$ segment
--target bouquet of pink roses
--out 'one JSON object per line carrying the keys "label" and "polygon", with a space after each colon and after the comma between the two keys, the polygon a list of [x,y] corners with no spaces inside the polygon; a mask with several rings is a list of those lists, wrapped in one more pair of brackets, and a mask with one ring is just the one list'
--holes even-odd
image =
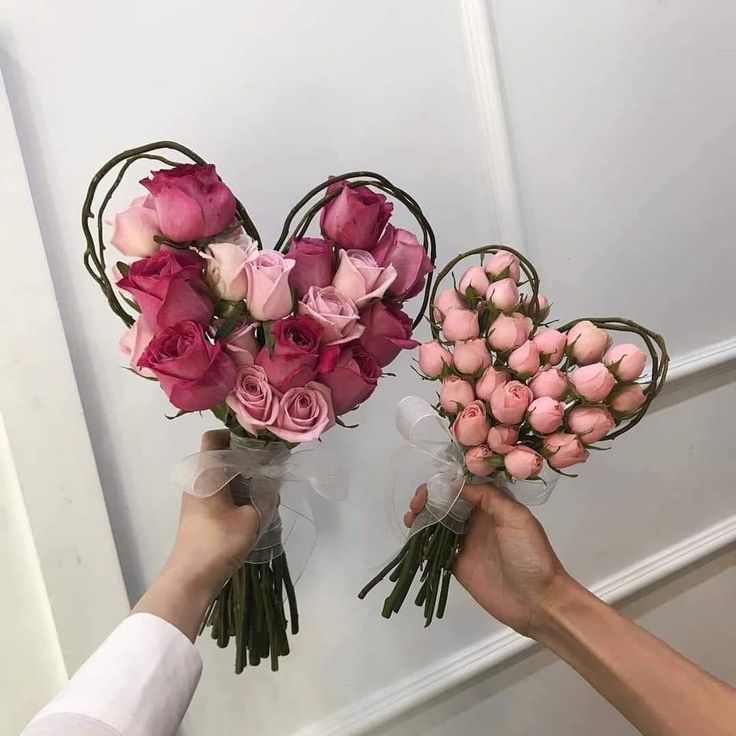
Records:
{"label": "bouquet of pink roses", "polygon": [[[426,379],[441,382],[435,407],[417,397],[406,397],[398,406],[397,427],[408,442],[431,457],[438,471],[427,483],[428,499],[425,509],[417,516],[403,550],[360,592],[361,599],[388,574],[395,586],[383,605],[384,618],[398,612],[418,573],[422,582],[414,603],[424,608],[425,626],[444,615],[453,563],[462,546],[465,523],[473,509],[460,497],[464,484],[492,481],[526,504],[544,503],[559,475],[569,475],[566,469],[585,462],[597,443],[613,440],[639,423],[664,383],[669,360],[663,338],[635,322],[619,318],[580,318],[557,328],[548,327],[549,301],[539,293],[539,278],[532,264],[518,252],[502,246],[487,246],[459,255],[440,272],[431,293],[430,320],[434,339],[419,348],[419,368]],[[466,270],[454,286],[437,293],[440,283],[463,258],[480,254],[481,263]],[[436,425],[438,419],[450,425],[444,442],[423,440],[421,430]],[[637,336],[644,348],[630,342],[612,344],[611,331]],[[642,378],[649,357],[649,374]]]}
{"label": "bouquet of pink roses", "polygon": [[[289,213],[274,249],[264,251],[255,224],[214,169],[193,152],[177,143],[159,142],[121,153],[102,167],[92,180],[83,209],[82,224],[87,244],[83,262],[128,330],[119,342],[133,372],[158,382],[179,414],[209,410],[232,432],[229,453],[203,453],[188,464],[192,492],[209,495],[229,482],[236,501],[255,504],[262,516],[259,540],[249,561],[228,581],[212,605],[204,622],[223,648],[234,635],[236,642],[236,673],[269,657],[275,670],[279,656],[288,654],[286,596],[292,635],[298,632],[298,614],[291,576],[283,550],[282,525],[278,507],[281,482],[295,474],[289,457],[296,444],[317,439],[372,394],[385,369],[401,350],[414,347],[412,319],[402,310],[403,302],[423,292],[426,306],[435,250],[433,233],[415,200],[382,176],[368,172],[355,172],[331,178],[308,192]],[[103,216],[112,196],[133,163],[151,160],[164,167],[140,182],[146,191],[113,218],[110,242],[125,258],[114,265],[112,282],[108,274]],[[410,232],[389,223],[393,208],[388,196],[403,203],[422,229],[422,243]],[[118,170],[94,215],[92,207],[102,181]],[[176,151],[195,163],[180,164],[161,154],[164,149]],[[307,229],[319,213],[321,237],[307,237]],[[96,232],[91,231],[90,220],[96,216]]]}

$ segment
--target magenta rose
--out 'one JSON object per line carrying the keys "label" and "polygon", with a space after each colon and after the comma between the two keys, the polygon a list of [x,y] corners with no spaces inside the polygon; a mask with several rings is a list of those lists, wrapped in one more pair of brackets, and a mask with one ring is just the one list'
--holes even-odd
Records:
{"label": "magenta rose", "polygon": [[286,258],[276,251],[262,251],[244,263],[244,270],[246,278],[246,293],[245,297],[248,310],[253,319],[259,321],[269,321],[279,319],[291,313],[293,309],[293,299],[289,283],[289,275],[294,266],[295,262]]}
{"label": "magenta rose", "polygon": [[234,195],[218,176],[214,165],[181,164],[171,169],[152,172],[151,178],[142,180],[141,184],[147,188],[153,200],[162,234],[174,242],[186,242],[216,235],[232,224],[236,213],[236,201]]}
{"label": "magenta rose", "polygon": [[562,422],[564,416],[565,408],[563,404],[550,397],[540,397],[532,401],[528,408],[527,419],[532,429],[541,434],[550,434],[558,430]]}
{"label": "magenta rose", "polygon": [[433,341],[435,340],[419,345],[418,356],[418,360],[420,369],[428,378],[435,378],[439,377],[445,366],[452,364],[452,353],[437,341]]}
{"label": "magenta rose", "polygon": [[603,362],[620,381],[627,382],[634,381],[640,376],[644,369],[646,362],[646,355],[640,348],[632,344],[620,344],[614,346],[607,351],[604,357]]}
{"label": "magenta rose", "polygon": [[513,425],[520,422],[533,398],[531,390],[525,385],[518,381],[510,381],[496,388],[489,401],[491,410],[495,418],[502,424]]}
{"label": "magenta rose", "polygon": [[201,324],[188,320],[163,329],[151,340],[138,362],[139,367],[149,369],[157,378],[172,404],[183,411],[199,411],[209,409],[223,401],[231,391],[235,382],[236,366],[219,343],[212,344],[208,341]]}
{"label": "magenta rose", "polygon": [[337,269],[332,284],[338,290],[353,299],[359,310],[371,301],[382,297],[397,276],[395,268],[391,265],[384,267],[377,264],[371,253],[362,250],[352,249],[350,250],[340,250]]}
{"label": "magenta rose", "polygon": [[290,271],[289,282],[300,298],[313,286],[320,288],[328,286],[332,283],[335,267],[334,247],[322,238],[304,238],[297,240],[293,240],[285,257],[295,262],[295,267]]}
{"label": "magenta rose", "polygon": [[544,445],[548,462],[553,468],[562,469],[577,464],[583,463],[587,460],[589,453],[575,434],[559,433],[555,433],[544,438]]}
{"label": "magenta rose", "polygon": [[240,425],[248,432],[253,435],[257,435],[259,429],[268,427],[275,422],[278,413],[279,403],[278,397],[269,382],[265,370],[259,365],[246,365],[238,368],[232,393],[226,399],[227,405],[233,410]]}
{"label": "magenta rose", "polygon": [[470,448],[465,452],[464,459],[465,466],[473,475],[480,476],[486,476],[491,474],[496,469],[496,465],[493,461],[494,455],[490,448],[486,444],[482,444]]}
{"label": "magenta rose", "polygon": [[452,426],[452,433],[457,442],[465,446],[475,446],[484,443],[487,437],[490,427],[485,406],[482,401],[476,400],[468,404],[457,416]]}
{"label": "magenta rose", "polygon": [[120,340],[119,345],[120,351],[128,357],[130,366],[134,371],[148,377],[153,377],[153,373],[148,369],[138,367],[138,361],[153,337],[155,333],[142,315],[126,332]]}
{"label": "magenta rose", "polygon": [[162,234],[159,226],[158,217],[151,195],[139,197],[133,200],[127,209],[116,214],[113,219],[113,225],[110,242],[116,249],[127,256],[136,257],[146,257],[154,254],[160,249],[160,245],[154,240],[154,236]]}
{"label": "magenta rose", "polygon": [[335,417],[329,388],[313,380],[303,387],[294,387],[285,392],[279,402],[279,409],[275,424],[268,428],[273,434],[289,443],[299,443],[316,439],[335,424]]}
{"label": "magenta rose", "polygon": [[207,291],[203,278],[204,260],[192,251],[164,248],[154,255],[132,263],[127,275],[117,281],[118,287],[130,293],[139,305],[143,314],[151,327],[156,330],[171,326],[182,321],[189,320],[205,324],[209,323],[214,311],[214,304]]}
{"label": "magenta rose", "polygon": [[387,201],[385,196],[365,186],[351,188],[343,180],[327,187],[327,194],[340,191],[338,195],[323,208],[320,220],[320,225],[323,236],[346,249],[355,249],[372,250],[378,243],[393,210],[393,204]]}
{"label": "magenta rose", "polygon": [[377,263],[385,267],[391,265],[396,269],[397,277],[387,290],[387,294],[401,301],[407,300],[421,292],[424,286],[427,274],[434,269],[432,262],[414,234],[409,231],[388,224],[382,237],[372,253]]}
{"label": "magenta rose", "polygon": [[524,480],[538,476],[542,469],[543,465],[543,458],[536,452],[530,448],[522,445],[513,448],[504,458],[505,467],[508,473],[514,478],[518,480]]}
{"label": "magenta rose", "polygon": [[475,400],[475,394],[471,383],[455,375],[450,375],[443,380],[439,398],[440,404],[444,410],[450,413],[457,413],[465,406]]}
{"label": "magenta rose", "polygon": [[323,383],[330,389],[335,414],[340,415],[354,408],[368,398],[376,388],[378,380],[382,375],[382,371],[375,359],[358,344],[342,348],[335,367],[328,373],[319,373],[319,381]]}
{"label": "magenta rose", "polygon": [[490,428],[487,439],[487,445],[496,453],[503,455],[508,454],[517,444],[519,437],[519,431],[518,427],[507,426],[503,425],[495,425]]}
{"label": "magenta rose", "polygon": [[232,359],[236,366],[252,365],[261,347],[255,334],[257,325],[254,323],[242,323],[224,338],[220,341],[224,349]]}
{"label": "magenta rose", "polygon": [[577,368],[572,374],[570,380],[575,390],[579,396],[588,401],[596,403],[604,401],[612,391],[616,383],[614,376],[603,363],[596,363]]}
{"label": "magenta rose", "polygon": [[363,334],[365,327],[358,322],[359,316],[357,306],[351,298],[332,286],[320,287],[315,286],[308,289],[298,306],[299,313],[309,316],[323,327],[322,341],[329,345],[337,345],[355,340]]}
{"label": "magenta rose", "polygon": [[376,301],[361,313],[360,320],[366,328],[360,338],[360,342],[363,346],[376,360],[382,368],[392,362],[401,350],[415,348],[420,344],[411,338],[412,332],[412,321],[401,309],[397,303]]}
{"label": "magenta rose", "polygon": [[577,406],[570,411],[567,416],[567,425],[571,432],[577,435],[584,444],[588,445],[597,442],[606,436],[615,425],[615,421],[608,410],[602,407],[586,406]]}

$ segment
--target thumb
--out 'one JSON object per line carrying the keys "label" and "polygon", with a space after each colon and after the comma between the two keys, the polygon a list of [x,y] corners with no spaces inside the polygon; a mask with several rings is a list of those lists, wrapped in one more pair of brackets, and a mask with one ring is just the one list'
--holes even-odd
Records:
{"label": "thumb", "polygon": [[480,484],[476,485],[466,484],[463,489],[461,496],[488,515],[493,517],[497,524],[502,525],[513,520],[518,520],[521,513],[526,514],[530,513],[526,507],[512,498],[499,488],[491,484]]}

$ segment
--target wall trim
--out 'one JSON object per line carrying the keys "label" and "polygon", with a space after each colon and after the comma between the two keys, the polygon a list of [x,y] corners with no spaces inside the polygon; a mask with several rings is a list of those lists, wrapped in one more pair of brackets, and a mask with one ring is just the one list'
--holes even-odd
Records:
{"label": "wall trim", "polygon": [[672,359],[668,376],[662,391],[668,393],[694,381],[701,381],[708,377],[726,372],[736,368],[736,336],[679,355]]}

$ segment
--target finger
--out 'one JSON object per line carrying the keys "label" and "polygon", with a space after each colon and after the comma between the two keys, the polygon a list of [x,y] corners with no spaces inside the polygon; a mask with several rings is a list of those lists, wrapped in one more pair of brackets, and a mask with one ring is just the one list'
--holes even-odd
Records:
{"label": "finger", "polygon": [[466,484],[461,494],[463,498],[493,517],[497,522],[501,524],[512,519],[518,519],[521,513],[529,513],[528,509],[522,504],[518,502],[497,487],[491,484]]}
{"label": "finger", "polygon": [[204,433],[201,440],[201,451],[207,451],[227,449],[229,447],[230,435],[230,431],[226,429],[221,429],[219,430],[211,430]]}
{"label": "finger", "polygon": [[411,511],[417,514],[423,509],[426,504],[428,496],[426,485],[420,485],[417,489],[409,504]]}

